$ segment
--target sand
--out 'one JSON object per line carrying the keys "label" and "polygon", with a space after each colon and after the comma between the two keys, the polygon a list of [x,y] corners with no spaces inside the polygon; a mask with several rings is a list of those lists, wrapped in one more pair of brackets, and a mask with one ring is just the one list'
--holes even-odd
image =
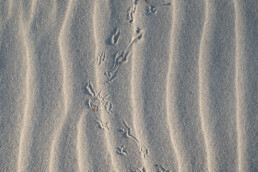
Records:
{"label": "sand", "polygon": [[258,1],[254,0],[163,0],[157,1],[149,0],[88,0],[9,0],[0,2],[0,156],[0,172],[116,172],[220,172],[258,172],[258,41]]}

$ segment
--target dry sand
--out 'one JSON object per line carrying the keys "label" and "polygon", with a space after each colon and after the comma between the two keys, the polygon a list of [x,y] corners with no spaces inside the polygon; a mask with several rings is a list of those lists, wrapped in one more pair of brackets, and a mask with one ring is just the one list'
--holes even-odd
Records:
{"label": "dry sand", "polygon": [[3,0],[0,3],[0,147],[0,172],[55,172],[59,171],[66,172],[168,172],[258,172],[258,16],[258,0],[148,0],[148,4],[142,0]]}

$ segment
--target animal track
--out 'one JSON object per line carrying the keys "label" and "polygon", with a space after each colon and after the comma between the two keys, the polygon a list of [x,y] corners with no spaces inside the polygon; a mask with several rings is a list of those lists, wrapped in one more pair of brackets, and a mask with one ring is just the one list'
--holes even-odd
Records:
{"label": "animal track", "polygon": [[132,8],[129,8],[128,10],[127,17],[128,20],[130,24],[131,23],[133,22],[133,13]]}
{"label": "animal track", "polygon": [[149,154],[149,149],[148,149],[144,146],[140,148],[140,152],[143,154],[144,158],[148,158]]}
{"label": "animal track", "polygon": [[138,141],[131,133],[130,129],[126,123],[127,122],[123,121],[123,125],[119,130],[119,132],[123,132],[122,133],[126,138],[130,138],[134,140],[138,146]]}
{"label": "animal track", "polygon": [[96,118],[96,123],[97,123],[99,128],[103,130],[109,130],[109,127],[107,122],[102,122],[101,120],[97,119]]}
{"label": "animal track", "polygon": [[120,35],[120,31],[118,27],[113,35],[112,35],[110,43],[113,45],[118,43],[117,42],[119,41]]}
{"label": "animal track", "polygon": [[101,65],[101,62],[104,61],[105,61],[106,55],[105,53],[101,53],[99,57],[97,58],[98,64],[99,65]]}
{"label": "animal track", "polygon": [[153,6],[149,5],[148,8],[147,15],[154,14],[156,14],[157,10],[157,8]]}
{"label": "animal track", "polygon": [[132,0],[133,4],[133,7],[132,7],[128,9],[127,18],[130,24],[131,23],[133,22],[133,15],[135,14],[136,10],[136,8],[138,0]]}
{"label": "animal track", "polygon": [[91,83],[92,82],[90,82],[86,84],[85,89],[85,93],[89,95],[90,97],[90,98],[87,102],[88,108],[92,109],[95,113],[96,112],[100,110],[100,106],[104,106],[105,110],[109,113],[112,114],[112,107],[113,107],[112,103],[107,100],[107,99],[109,96],[108,92],[103,95],[101,95],[101,91],[100,90],[96,96],[96,94]]}
{"label": "animal track", "polygon": [[112,103],[107,100],[107,99],[110,95],[107,93],[105,93],[102,97],[101,95],[101,91],[100,91],[97,96],[101,101],[103,105],[104,106],[106,111],[111,114],[112,114],[112,110],[113,106]]}
{"label": "animal track", "polygon": [[127,138],[132,139],[136,143],[140,150],[139,150],[142,155],[143,153],[144,158],[148,158],[149,154],[149,149],[148,149],[143,145],[142,147],[141,145],[138,141],[137,138],[132,135],[131,132],[130,128],[129,128],[127,123],[124,121],[123,120],[123,125],[120,129],[119,127],[119,130],[117,131],[122,132],[123,136]]}
{"label": "animal track", "polygon": [[92,82],[90,82],[86,84],[85,89],[85,93],[92,97],[96,96],[95,95],[95,91],[94,93],[93,87],[91,83]]}
{"label": "animal track", "polygon": [[169,172],[169,170],[166,170],[162,165],[158,164],[157,164],[155,165],[154,165],[157,171],[158,172]]}
{"label": "animal track", "polygon": [[137,33],[136,35],[125,49],[122,53],[118,52],[115,55],[115,61],[113,66],[110,71],[104,73],[104,75],[108,78],[106,82],[103,84],[107,84],[111,83],[111,82],[115,77],[118,70],[121,64],[127,61],[127,56],[129,55],[130,51],[130,49],[134,43],[138,40],[142,40],[141,39],[143,35],[143,31],[142,33],[141,29],[137,28],[136,33]]}
{"label": "animal track", "polygon": [[99,110],[100,103],[98,98],[96,97],[94,97],[88,100],[88,107],[96,112],[97,111]]}
{"label": "animal track", "polygon": [[140,167],[142,168],[138,168],[134,170],[131,170],[131,172],[146,172],[146,171],[145,167]]}
{"label": "animal track", "polygon": [[104,103],[105,109],[108,113],[112,113],[112,109],[113,105],[109,102],[107,101]]}
{"label": "animal track", "polygon": [[[156,14],[157,12],[157,7],[150,5],[148,5],[148,7],[146,15],[149,16],[151,14]],[[162,6],[168,6],[172,4],[170,3],[166,3],[162,4]],[[160,7],[160,6],[159,5],[159,7]]]}
{"label": "animal track", "polygon": [[122,155],[127,155],[128,154],[126,149],[123,145],[119,147],[116,147],[116,151],[118,154],[124,156]]}

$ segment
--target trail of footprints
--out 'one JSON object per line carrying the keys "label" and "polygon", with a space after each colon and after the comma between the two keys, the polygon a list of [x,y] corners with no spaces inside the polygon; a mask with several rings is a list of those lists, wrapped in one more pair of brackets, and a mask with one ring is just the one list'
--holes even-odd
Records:
{"label": "trail of footprints", "polygon": [[[108,99],[110,95],[107,92],[103,94],[101,90],[95,90],[91,82],[87,82],[84,88],[84,93],[88,95],[88,100],[86,101],[86,105],[88,108],[96,113],[102,109],[105,109],[106,112],[111,115],[113,114],[113,105]],[[127,62],[127,58],[130,53],[133,44],[138,41],[143,37],[143,30],[139,28],[136,28],[136,34],[132,38],[131,42],[127,45],[123,51],[117,51],[114,56],[114,63],[112,67],[107,71],[103,73],[106,79],[103,83],[104,85],[109,84],[114,80],[117,75],[119,68],[123,63]],[[120,127],[117,131],[122,134],[124,138],[133,140],[138,147],[140,152],[144,158],[148,158],[149,154],[149,150],[142,144],[138,140],[131,132],[129,125],[123,120]],[[133,6],[128,9],[127,18],[128,22],[132,24],[134,20],[134,16],[136,12],[138,0],[132,0]],[[111,36],[109,41],[110,45],[117,45],[121,36],[121,32],[120,28],[116,28]],[[109,123],[107,121],[103,121],[96,116],[95,122],[98,128],[106,131],[110,131]],[[120,145],[115,147],[116,153],[121,156],[127,156],[129,151],[124,145]],[[103,52],[96,58],[98,66],[101,66],[105,62],[106,58],[106,54],[107,53]],[[146,14],[148,16],[152,14],[157,14],[157,7],[147,4],[148,6]],[[163,166],[159,164],[155,164],[154,166],[157,172],[169,172],[169,170],[166,170]],[[132,172],[146,172],[146,167],[141,167],[139,168],[131,169]],[[161,5],[163,6],[171,5],[171,3],[165,3]]]}

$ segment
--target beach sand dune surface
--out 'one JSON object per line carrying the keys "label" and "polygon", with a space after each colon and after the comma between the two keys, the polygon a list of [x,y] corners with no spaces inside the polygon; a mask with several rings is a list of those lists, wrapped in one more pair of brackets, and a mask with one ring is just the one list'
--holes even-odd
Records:
{"label": "beach sand dune surface", "polygon": [[164,0],[160,1],[128,0],[65,0],[61,1],[55,0],[9,0],[0,2],[0,172],[50,171],[107,172],[167,172],[175,171],[182,172],[195,171],[211,172],[222,171],[253,172],[258,171],[258,60],[258,2],[254,0],[223,0],[219,1],[205,0]]}

